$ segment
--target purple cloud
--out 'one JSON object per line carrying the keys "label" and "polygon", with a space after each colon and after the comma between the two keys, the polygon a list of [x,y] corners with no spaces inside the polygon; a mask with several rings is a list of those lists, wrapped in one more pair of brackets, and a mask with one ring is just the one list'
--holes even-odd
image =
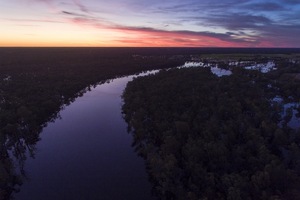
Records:
{"label": "purple cloud", "polygon": [[284,4],[300,5],[298,4],[300,4],[299,0],[282,0],[280,1]]}
{"label": "purple cloud", "polygon": [[73,0],[74,4],[75,4],[79,7],[82,12],[84,12],[88,13],[89,11],[86,6],[83,5],[80,1],[81,0]]}
{"label": "purple cloud", "polygon": [[257,15],[247,14],[249,15],[238,13],[233,13],[231,14],[226,14],[210,16],[205,19],[205,21],[209,23],[209,26],[220,26],[225,28],[229,30],[239,30],[250,29],[259,28],[263,26],[268,25],[272,23],[272,20],[267,17],[261,15]]}
{"label": "purple cloud", "polygon": [[281,11],[285,10],[285,7],[284,6],[277,3],[269,2],[264,2],[262,3],[255,3],[243,6],[243,8],[251,10],[260,11],[270,11],[272,12],[277,11]]}
{"label": "purple cloud", "polygon": [[[72,22],[80,25],[87,26],[91,26],[98,29],[107,29],[124,32],[131,33],[135,33],[158,37],[167,39],[173,38],[174,41],[181,42],[179,41],[185,42],[190,41],[188,42],[194,41],[191,39],[198,39],[202,37],[211,38],[217,40],[239,44],[242,46],[247,46],[255,44],[255,45],[259,44],[259,41],[254,41],[258,38],[256,38],[243,32],[237,33],[230,32],[222,33],[217,33],[206,31],[175,30],[168,30],[158,29],[150,27],[140,26],[126,26],[118,24],[112,23],[99,19],[84,17],[72,17]],[[72,15],[77,16],[72,13],[67,13],[68,15]]]}
{"label": "purple cloud", "polygon": [[80,17],[89,17],[85,15],[72,12],[65,11],[61,11],[62,14],[73,16]]}

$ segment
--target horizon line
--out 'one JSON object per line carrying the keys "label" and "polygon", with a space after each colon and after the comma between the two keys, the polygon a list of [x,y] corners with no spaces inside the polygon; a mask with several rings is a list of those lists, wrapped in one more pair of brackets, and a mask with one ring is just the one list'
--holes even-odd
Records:
{"label": "horizon line", "polygon": [[184,47],[180,46],[154,46],[156,47],[151,46],[147,46],[143,47],[139,46],[0,46],[0,48],[191,48],[198,49],[196,48],[203,49],[208,49],[217,48],[221,49],[222,48],[241,49],[300,49],[300,47],[242,47],[244,46],[238,47],[229,47],[231,46],[225,47],[217,47],[213,46],[209,47],[202,47],[188,46]]}

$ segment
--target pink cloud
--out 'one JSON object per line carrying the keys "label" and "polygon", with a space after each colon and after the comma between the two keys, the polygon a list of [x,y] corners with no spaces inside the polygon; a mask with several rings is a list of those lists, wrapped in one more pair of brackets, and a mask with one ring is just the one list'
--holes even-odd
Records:
{"label": "pink cloud", "polygon": [[[107,21],[99,19],[95,19],[84,17],[73,17],[70,21],[80,26],[91,26],[98,29],[104,29],[109,30],[113,32],[117,32],[122,33],[129,36],[129,38],[118,38],[114,41],[130,45],[139,46],[193,46],[197,47],[201,46],[205,47],[214,46],[219,46],[244,47],[249,46],[249,42],[245,40],[241,39],[238,40],[233,38],[228,34],[219,34],[207,32],[181,31],[170,31],[150,28],[148,27],[135,27],[123,26],[107,22]],[[131,39],[134,34],[135,39]]]}
{"label": "pink cloud", "polygon": [[[92,27],[98,29],[103,29],[128,35],[128,37],[115,38],[114,42],[120,43],[121,46],[156,46],[181,47],[185,46],[200,47],[260,47],[289,46],[279,41],[274,41],[271,37],[260,35],[248,35],[244,32],[234,33],[230,32],[224,33],[204,32],[200,32],[185,30],[178,30],[174,31],[170,30],[157,29],[149,27],[141,27],[125,26],[113,23],[104,19],[98,18],[94,18],[90,15],[84,15],[68,12],[64,12],[64,14],[69,15],[68,20],[80,26],[87,27]],[[132,39],[133,36],[136,39]]]}

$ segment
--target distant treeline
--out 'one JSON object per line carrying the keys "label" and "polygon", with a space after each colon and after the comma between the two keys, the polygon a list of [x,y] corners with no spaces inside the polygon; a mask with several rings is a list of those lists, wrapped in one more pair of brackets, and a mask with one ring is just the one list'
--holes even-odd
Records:
{"label": "distant treeline", "polygon": [[79,57],[84,57],[88,54],[93,55],[97,54],[99,57],[127,57],[131,55],[137,54],[147,56],[159,56],[164,55],[168,56],[181,55],[190,55],[213,54],[300,54],[300,48],[216,48],[201,48],[193,47],[195,48],[187,47],[133,47],[135,48],[127,47],[116,48],[114,47],[86,47],[72,48],[68,47],[58,48],[54,47],[50,48],[43,47],[39,48],[35,47],[31,48],[16,48],[12,47],[8,48],[0,48],[0,55],[6,56],[9,54],[23,54],[29,58],[32,57],[32,54],[37,54],[37,52],[43,54],[47,51],[49,55],[49,59],[59,55],[63,57],[63,52],[70,55],[64,58],[73,57],[77,54],[82,55]]}
{"label": "distant treeline", "polygon": [[300,74],[300,66],[282,62],[278,70],[265,74],[255,71],[234,68],[231,76],[218,77],[212,74],[209,69],[204,68],[176,69],[162,71],[158,74],[137,78],[128,84],[123,95],[124,101],[123,109],[124,117],[129,125],[129,130],[133,130],[134,146],[139,154],[145,159],[154,190],[160,199],[173,200],[181,199],[197,200],[201,199],[214,200],[251,200],[300,199],[299,189],[300,185],[300,130],[291,129],[287,124],[290,118],[280,116],[284,105],[271,100],[277,95],[282,96],[285,102],[300,100],[300,80],[293,78]]}

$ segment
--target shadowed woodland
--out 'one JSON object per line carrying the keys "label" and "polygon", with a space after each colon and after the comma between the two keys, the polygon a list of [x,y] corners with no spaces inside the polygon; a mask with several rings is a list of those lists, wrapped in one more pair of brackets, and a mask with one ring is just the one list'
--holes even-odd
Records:
{"label": "shadowed woodland", "polygon": [[[291,114],[282,117],[283,104],[271,101],[278,95],[282,96],[285,102],[300,101],[300,80],[295,78],[300,72],[300,65],[284,63],[279,64],[279,69],[267,74],[235,67],[231,76],[218,77],[212,74],[208,68],[197,68],[164,70],[157,74],[137,78],[128,84],[123,96],[125,103],[123,107],[124,118],[128,123],[134,137],[134,146],[138,154],[146,160],[147,169],[156,194],[160,199],[172,200],[179,199],[229,199],[233,200],[244,199],[299,199],[300,173],[300,130],[290,128],[287,123],[291,118]],[[299,105],[297,116],[299,117]]]}
{"label": "shadowed woodland", "polygon": [[169,59],[173,55],[160,56],[156,55],[152,56],[153,51],[145,51],[143,55],[148,56],[146,60],[141,57],[133,56],[139,53],[143,53],[143,50],[131,49],[101,48],[80,48],[76,49],[68,48],[2,48],[0,51],[0,123],[0,199],[10,199],[12,193],[18,191],[26,175],[23,169],[26,158],[30,156],[34,158],[35,152],[35,145],[39,140],[39,134],[49,121],[56,119],[60,110],[71,103],[78,97],[98,84],[110,79],[126,75],[134,74],[145,70],[178,66],[184,62],[178,59]]}
{"label": "shadowed woodland", "polygon": [[[163,71],[159,76],[152,76],[132,82],[124,95],[125,103],[124,110],[126,119],[134,129],[135,146],[138,152],[146,159],[148,170],[156,191],[162,199],[179,199],[186,195],[191,199],[202,197],[212,198],[217,197],[244,198],[251,192],[255,192],[253,197],[269,195],[283,197],[291,191],[295,192],[294,188],[298,183],[299,164],[298,133],[285,125],[278,127],[280,105],[271,108],[266,99],[271,98],[279,92],[287,102],[290,96],[299,99],[299,82],[294,74],[299,73],[298,68],[288,65],[284,62],[281,69],[265,76],[257,72],[252,72],[236,69],[233,76],[219,79],[210,74],[206,69],[192,70],[188,69],[182,74],[175,71]],[[26,176],[24,166],[26,159],[35,155],[35,145],[40,139],[40,134],[47,123],[59,117],[59,111],[91,88],[110,79],[152,69],[172,68],[183,64],[192,54],[225,53],[277,53],[283,50],[210,49],[176,48],[0,48],[0,199],[11,199],[13,193],[19,191]],[[273,88],[265,87],[271,80]],[[274,174],[280,174],[272,179],[266,179]],[[277,182],[282,175],[284,182]],[[286,50],[289,54],[295,50]],[[237,88],[244,88],[241,92]]]}

